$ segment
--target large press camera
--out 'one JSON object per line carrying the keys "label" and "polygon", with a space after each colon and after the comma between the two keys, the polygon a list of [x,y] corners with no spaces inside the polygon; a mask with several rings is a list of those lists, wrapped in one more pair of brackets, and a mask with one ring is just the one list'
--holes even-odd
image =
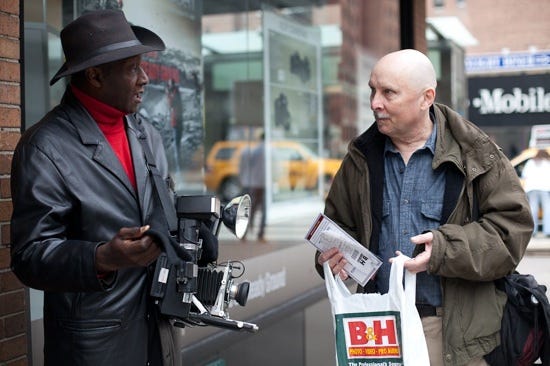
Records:
{"label": "large press camera", "polygon": [[[258,325],[230,319],[226,310],[232,300],[244,307],[248,297],[249,283],[245,282],[238,284],[233,281],[244,273],[244,265],[240,262],[232,261],[222,264],[217,264],[217,237],[222,223],[239,238],[243,238],[247,228],[251,201],[248,195],[238,196],[223,207],[216,196],[201,195],[203,196],[176,196],[177,232],[175,240],[169,240],[169,244],[164,245],[164,251],[157,260],[151,293],[159,307],[161,314],[170,318],[176,326],[183,327],[189,325],[211,325],[235,330],[258,331]],[[233,274],[238,271],[238,275]]]}

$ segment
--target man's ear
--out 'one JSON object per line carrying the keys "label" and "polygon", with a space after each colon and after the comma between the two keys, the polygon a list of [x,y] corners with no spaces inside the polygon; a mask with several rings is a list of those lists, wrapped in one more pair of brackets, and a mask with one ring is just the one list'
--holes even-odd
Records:
{"label": "man's ear", "polygon": [[98,88],[101,87],[103,78],[102,75],[102,71],[100,68],[94,67],[90,67],[85,70],[85,77],[88,83],[94,87]]}
{"label": "man's ear", "polygon": [[435,97],[436,93],[434,88],[426,88],[428,89],[424,90],[423,96],[422,107],[424,109],[428,109],[433,105],[435,101]]}

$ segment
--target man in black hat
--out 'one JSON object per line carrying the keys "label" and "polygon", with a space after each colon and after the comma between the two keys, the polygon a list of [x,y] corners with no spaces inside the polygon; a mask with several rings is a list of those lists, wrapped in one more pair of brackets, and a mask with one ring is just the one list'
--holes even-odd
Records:
{"label": "man in black hat", "polygon": [[[13,207],[11,239],[12,270],[25,285],[44,291],[44,352],[46,365],[166,365],[173,363],[165,332],[158,332],[159,321],[148,295],[148,267],[159,255],[160,249],[153,237],[146,233],[149,227],[166,227],[166,222],[152,183],[151,174],[159,174],[167,178],[167,165],[160,137],[149,124],[140,120],[135,113],[140,103],[148,78],[141,66],[141,54],[165,49],[164,43],[156,34],[144,28],[130,25],[121,11],[102,10],[86,13],[65,27],[60,34],[66,61],[49,83],[56,83],[61,77],[70,76],[70,82],[61,103],[23,135],[14,154],[11,176]],[[153,161],[146,162],[146,148],[152,149]]]}

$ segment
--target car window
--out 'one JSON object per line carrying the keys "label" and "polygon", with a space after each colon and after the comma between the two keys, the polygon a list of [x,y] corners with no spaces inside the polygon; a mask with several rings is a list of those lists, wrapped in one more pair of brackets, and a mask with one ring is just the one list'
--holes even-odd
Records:
{"label": "car window", "polygon": [[296,150],[291,148],[285,148],[279,147],[275,149],[275,159],[285,161],[293,161],[302,160],[303,158],[299,151]]}
{"label": "car window", "polygon": [[228,147],[224,148],[221,148],[216,154],[216,160],[230,160],[234,153],[236,149],[235,147]]}
{"label": "car window", "polygon": [[301,148],[304,150],[304,154],[310,157],[311,158],[317,158],[317,154],[311,150],[308,146],[302,145],[301,144]]}

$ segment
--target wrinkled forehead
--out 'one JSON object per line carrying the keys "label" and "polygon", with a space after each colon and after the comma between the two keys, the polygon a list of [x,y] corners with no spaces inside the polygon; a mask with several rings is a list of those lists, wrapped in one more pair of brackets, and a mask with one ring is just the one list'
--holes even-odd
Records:
{"label": "wrinkled forehead", "polygon": [[394,67],[394,65],[390,63],[384,63],[378,62],[374,67],[371,73],[369,81],[369,87],[382,88],[380,87],[389,88],[396,88],[401,87],[407,83],[406,76],[401,69]]}
{"label": "wrinkled forehead", "polygon": [[421,58],[415,54],[395,53],[384,56],[376,63],[372,71],[370,82],[386,86],[403,87],[408,87],[415,90],[422,90],[426,88],[436,88],[436,81],[435,72],[428,58],[423,57]]}

